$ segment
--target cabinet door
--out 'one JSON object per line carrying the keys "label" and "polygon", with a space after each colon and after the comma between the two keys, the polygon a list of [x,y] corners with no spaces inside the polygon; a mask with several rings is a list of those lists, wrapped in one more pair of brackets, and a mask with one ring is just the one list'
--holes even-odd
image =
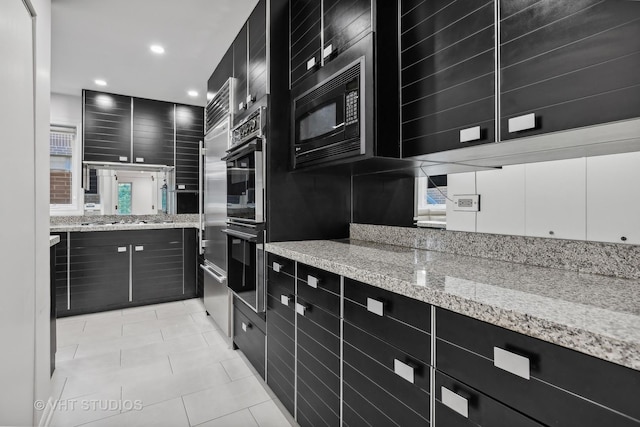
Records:
{"label": "cabinet door", "polygon": [[342,52],[347,49],[361,39],[371,31],[372,6],[370,0],[323,0],[324,45],[322,52],[323,61],[326,63],[336,57]]}
{"label": "cabinet door", "polygon": [[244,354],[262,378],[265,378],[265,346],[266,336],[257,323],[245,310],[250,310],[248,307],[240,308],[239,304],[245,305],[236,298],[234,298],[234,315],[233,342]]}
{"label": "cabinet door", "polygon": [[174,165],[174,104],[166,102],[134,98],[133,105],[133,163],[169,165]]}
{"label": "cabinet door", "polygon": [[130,246],[126,243],[114,245],[109,233],[98,232],[94,233],[72,233],[71,238],[70,260],[69,271],[70,278],[69,287],[69,309],[66,314],[77,314],[108,310],[126,306],[130,300],[129,296]]}
{"label": "cabinet door", "polygon": [[640,60],[640,3],[631,1],[606,1],[592,0],[570,1],[501,1],[501,139],[509,139],[632,118],[640,117],[640,75],[637,71]]}
{"label": "cabinet door", "polygon": [[233,47],[231,45],[218,64],[216,68],[210,77],[207,83],[207,90],[208,100],[210,100],[230,77],[233,77]]}
{"label": "cabinet door", "polygon": [[199,149],[200,143],[204,138],[204,110],[202,107],[183,105],[176,105],[176,167],[175,174],[176,190],[198,191],[199,187]]}
{"label": "cabinet door", "polygon": [[66,315],[69,309],[68,292],[68,253],[68,233],[54,233],[60,237],[60,242],[54,246],[55,250],[55,298],[56,316],[61,317]]}
{"label": "cabinet door", "polygon": [[240,122],[244,117],[246,112],[247,80],[247,24],[245,24],[234,40],[233,45],[233,70],[235,79],[233,111],[234,117],[234,124]]}
{"label": "cabinet door", "polygon": [[84,125],[83,132],[84,150],[83,161],[131,162],[131,98],[129,97],[84,90]]}
{"label": "cabinet door", "polygon": [[290,7],[290,83],[292,87],[314,71],[321,62],[321,48],[322,14],[321,1],[315,0],[290,0]]}
{"label": "cabinet door", "polygon": [[198,293],[198,287],[197,283],[198,279],[198,272],[203,270],[199,269],[198,256],[198,240],[197,229],[194,228],[182,229],[183,247],[183,279],[184,283],[183,294],[184,298],[189,298],[196,297]]}
{"label": "cabinet door", "polygon": [[249,50],[248,69],[248,92],[246,101],[250,104],[262,98],[267,92],[267,72],[266,49],[266,0],[260,0],[248,19],[248,46]]}
{"label": "cabinet door", "polygon": [[494,1],[474,0],[459,2],[451,0],[426,1],[416,5],[417,1],[403,0],[401,23],[401,90],[402,152],[405,157],[426,154],[495,141],[494,106],[495,102],[494,17]]}
{"label": "cabinet door", "polygon": [[132,301],[136,303],[169,299],[182,297],[184,293],[183,258],[183,249],[182,230],[154,230],[143,237],[132,242]]}

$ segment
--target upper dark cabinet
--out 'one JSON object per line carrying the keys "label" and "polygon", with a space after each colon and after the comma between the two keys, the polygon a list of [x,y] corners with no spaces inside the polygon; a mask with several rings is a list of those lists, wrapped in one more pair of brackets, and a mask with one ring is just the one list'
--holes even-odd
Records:
{"label": "upper dark cabinet", "polygon": [[640,117],[640,74],[638,70],[640,63],[640,3],[632,1],[605,1],[593,0],[571,1],[501,1],[500,43],[501,103],[501,136],[503,140],[633,118]]}
{"label": "upper dark cabinet", "polygon": [[233,98],[235,101],[233,107],[234,111],[233,112],[234,117],[237,117],[245,111],[245,106],[247,91],[247,65],[248,60],[247,53],[247,25],[246,23],[236,37],[232,45],[233,51],[233,77],[235,78],[235,82],[233,94]]}
{"label": "upper dark cabinet", "polygon": [[197,191],[199,188],[199,148],[204,136],[204,111],[202,107],[183,105],[176,105],[175,117],[176,119],[176,179],[175,179],[177,190],[182,190]]}
{"label": "upper dark cabinet", "polygon": [[495,27],[494,23],[495,5],[493,1],[481,0],[438,0],[423,2],[412,0],[401,0],[400,36],[402,149],[403,157],[421,155],[495,141]]}
{"label": "upper dark cabinet", "polygon": [[229,78],[233,76],[233,69],[234,65],[233,60],[233,46],[230,46],[229,48],[210,77],[207,83],[207,91],[208,99],[211,99]]}
{"label": "upper dark cabinet", "polygon": [[332,60],[372,31],[372,0],[291,0],[290,7],[290,46],[291,56],[290,63],[291,83],[292,87],[326,63]]}
{"label": "upper dark cabinet", "polygon": [[133,98],[133,163],[170,165],[174,165],[174,104],[166,102],[136,98]]}
{"label": "upper dark cabinet", "polygon": [[127,163],[131,161],[131,97],[84,90],[83,94],[84,100],[83,105],[84,123],[83,130],[84,152],[83,161],[122,162]]}

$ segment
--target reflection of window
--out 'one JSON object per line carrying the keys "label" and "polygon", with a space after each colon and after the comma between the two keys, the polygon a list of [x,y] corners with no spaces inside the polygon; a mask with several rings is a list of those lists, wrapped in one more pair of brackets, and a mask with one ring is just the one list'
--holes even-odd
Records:
{"label": "reflection of window", "polygon": [[50,204],[53,209],[64,209],[75,208],[77,203],[76,197],[77,179],[74,172],[76,136],[76,128],[64,126],[52,125],[50,129]]}
{"label": "reflection of window", "polygon": [[442,228],[446,226],[446,210],[447,188],[447,175],[438,175],[440,176],[421,177],[416,180],[416,220],[418,226],[433,227]]}
{"label": "reflection of window", "polygon": [[131,196],[132,192],[132,183],[128,182],[122,182],[118,184],[118,214],[131,214],[132,200]]}

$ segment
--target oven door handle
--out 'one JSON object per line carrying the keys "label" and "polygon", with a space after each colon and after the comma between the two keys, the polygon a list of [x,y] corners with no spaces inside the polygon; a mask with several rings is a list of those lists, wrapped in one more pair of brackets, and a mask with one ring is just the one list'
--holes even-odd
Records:
{"label": "oven door handle", "polygon": [[261,151],[261,144],[259,144],[257,139],[247,143],[236,149],[229,150],[227,156],[220,160],[227,161],[233,161],[249,153],[257,151]]}
{"label": "oven door handle", "polygon": [[251,234],[238,231],[230,229],[224,229],[220,231],[231,236],[237,237],[252,242],[256,242],[257,240],[257,236]]}

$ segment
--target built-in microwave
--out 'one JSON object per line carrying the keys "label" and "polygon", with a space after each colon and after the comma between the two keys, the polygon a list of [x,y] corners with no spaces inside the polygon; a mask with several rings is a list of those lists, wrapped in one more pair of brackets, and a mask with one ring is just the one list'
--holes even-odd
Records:
{"label": "built-in microwave", "polygon": [[352,62],[313,87],[297,96],[293,99],[293,134],[292,155],[294,168],[365,154],[364,134],[365,124],[364,105],[365,89],[365,57],[363,56]]}

